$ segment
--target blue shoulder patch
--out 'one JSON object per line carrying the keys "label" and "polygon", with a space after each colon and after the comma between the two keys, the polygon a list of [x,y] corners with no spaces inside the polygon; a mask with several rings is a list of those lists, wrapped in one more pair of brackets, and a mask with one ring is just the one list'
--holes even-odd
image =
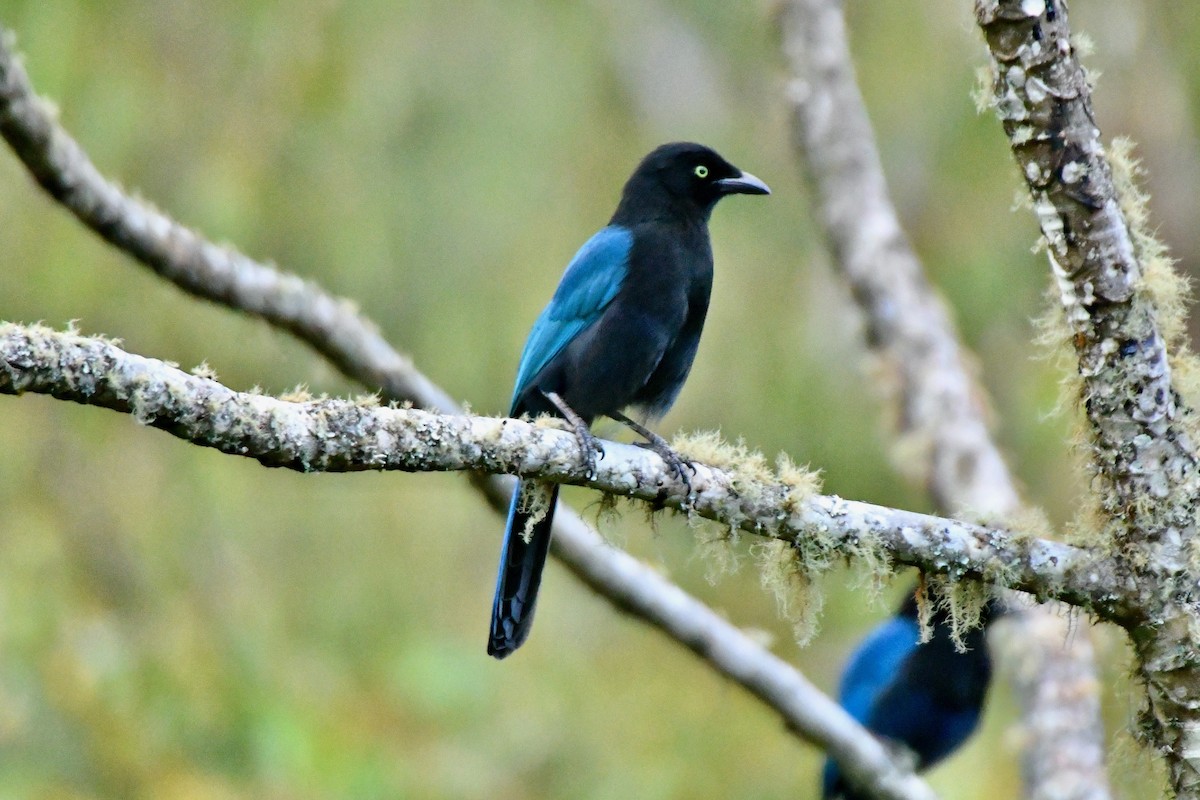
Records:
{"label": "blue shoulder patch", "polygon": [[872,631],[853,654],[843,673],[839,693],[839,703],[861,724],[866,724],[875,700],[895,679],[904,661],[919,644],[919,626],[915,620],[905,617],[894,617],[882,623]]}
{"label": "blue shoulder patch", "polygon": [[535,376],[572,340],[600,317],[603,311],[616,295],[628,272],[628,261],[633,242],[632,233],[624,227],[608,226],[593,235],[579,250],[568,265],[554,295],[533,326],[523,350],[514,387],[513,404]]}

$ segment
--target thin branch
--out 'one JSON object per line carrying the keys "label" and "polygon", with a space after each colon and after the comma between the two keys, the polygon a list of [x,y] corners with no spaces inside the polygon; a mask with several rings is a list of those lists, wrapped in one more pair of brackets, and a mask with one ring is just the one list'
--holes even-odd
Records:
{"label": "thin branch", "polygon": [[793,75],[786,88],[792,114],[793,143],[813,193],[814,205],[837,268],[849,286],[867,324],[867,344],[895,379],[885,385],[899,408],[900,435],[918,444],[902,449],[926,454],[926,458],[907,459],[905,466],[917,470],[939,507],[954,512],[1009,513],[1021,504],[1004,460],[995,446],[982,412],[983,395],[966,367],[964,354],[944,303],[930,287],[891,202],[867,112],[855,80],[840,3],[836,0],[795,0],[787,4],[782,15],[784,49]]}
{"label": "thin branch", "polygon": [[455,415],[330,399],[294,403],[264,395],[236,392],[209,378],[184,372],[163,362],[125,352],[108,340],[6,323],[0,324],[0,394],[39,393],[131,414],[139,421],[199,445],[257,460],[267,466],[310,472],[393,470],[416,472],[465,470],[517,474],[592,488],[691,513],[733,528],[786,541],[809,553],[814,546],[825,552],[852,557],[875,545],[895,561],[916,566],[932,574],[968,575],[1037,594],[1091,606],[1125,624],[1136,610],[1124,604],[1122,579],[1101,558],[1071,546],[938,517],[820,495],[791,480],[760,471],[695,463],[689,491],[655,452],[610,441],[591,478],[574,434],[560,429],[514,419]]}
{"label": "thin branch", "polygon": [[[42,186],[96,233],[191,294],[257,316],[290,332],[319,352],[347,376],[380,391],[382,398],[451,414],[462,413],[452,398],[417,370],[411,360],[391,347],[349,301],[329,295],[316,285],[208,241],[143,202],[129,196],[99,173],[80,147],[56,122],[48,104],[35,94],[15,51],[13,34],[0,26],[0,133]],[[632,557],[610,547],[568,507],[560,503],[555,520],[552,553],[593,590],[693,650],[714,669],[748,690],[782,716],[790,729],[836,756],[850,775],[893,800],[917,800],[932,796],[926,785],[882,751],[877,741],[807,683],[804,677],[696,599]],[[493,476],[474,481],[492,508],[504,510],[511,494],[511,481]]]}
{"label": "thin branch", "polygon": [[[1050,613],[1022,613],[1020,626],[1005,626],[997,631],[1020,712],[1021,763],[1026,780],[1025,800],[1103,800],[1111,795],[1106,779],[1104,736],[1101,711],[1100,682],[1096,675],[1092,640],[1066,606],[1050,607],[1062,614],[1059,618]],[[1095,740],[1096,746],[1079,746]]]}
{"label": "thin branch", "polygon": [[[811,187],[815,206],[838,271],[846,281],[867,322],[867,344],[885,367],[892,402],[896,403],[905,467],[922,479],[938,506],[948,513],[972,512],[1007,517],[1021,510],[1019,491],[986,422],[984,389],[975,380],[945,304],[927,282],[921,264],[904,233],[890,197],[868,115],[855,78],[841,4],[836,0],[791,0],[781,11],[783,47],[793,75],[788,85],[795,148]],[[1103,766],[1105,747],[1092,651],[1086,630],[1067,638],[1065,615],[1048,607],[1017,614],[1013,624],[1022,632],[1007,639],[1016,661],[1041,665],[1039,670],[1013,670],[1016,692],[1023,701],[1026,796],[1102,800],[1110,795]]]}
{"label": "thin branch", "polygon": [[976,0],[975,12],[993,60],[992,100],[1033,201],[1079,363],[1081,399],[1090,426],[1095,485],[1107,526],[1096,538],[1136,571],[1147,623],[1131,635],[1150,703],[1142,725],[1166,760],[1177,797],[1200,798],[1200,580],[1196,568],[1196,510],[1200,503],[1200,470],[1195,413],[1172,380],[1172,353],[1155,296],[1169,279],[1170,268],[1150,237],[1130,229],[1120,198],[1092,110],[1088,80],[1072,46],[1066,4],[1060,0]]}
{"label": "thin branch", "polygon": [[0,25],[0,134],[42,187],[93,232],[188,293],[262,319],[289,332],[318,351],[346,375],[372,388],[379,388],[388,399],[406,400],[451,414],[459,409],[454,400],[415,368],[410,359],[395,350],[349,300],[331,295],[314,283],[252,259],[230,247],[218,246],[141,200],[128,194],[99,172],[76,141],[57,123],[50,103],[37,96],[15,51],[13,34]]}
{"label": "thin branch", "polygon": [[[612,551],[575,516],[564,525],[581,527],[593,541],[581,546],[582,536],[561,537],[559,530],[560,520],[556,517],[554,534],[561,547],[565,563],[575,574],[619,607],[651,622],[777,711],[791,730],[806,741],[835,755],[846,773],[871,790],[875,796],[892,800],[935,800],[931,788],[912,773],[910,766],[868,733],[834,701],[815,687],[793,666],[767,650],[706,605],[674,585],[661,580],[651,567],[618,550],[615,556],[594,552],[598,549]],[[628,594],[613,593],[612,586],[627,586]],[[590,572],[577,569],[579,563],[592,565]],[[661,590],[647,591],[662,584]]]}

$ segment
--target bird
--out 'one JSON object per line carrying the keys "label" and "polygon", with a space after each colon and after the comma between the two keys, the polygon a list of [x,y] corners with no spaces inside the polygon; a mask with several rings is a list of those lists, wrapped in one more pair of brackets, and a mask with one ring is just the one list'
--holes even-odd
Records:
{"label": "bird", "polygon": [[[762,180],[734,166],[709,147],[687,141],[661,145],[644,157],[625,183],[616,209],[607,225],[585,242],[568,264],[551,300],[534,323],[519,360],[509,417],[551,415],[566,420],[579,440],[589,474],[604,451],[590,432],[591,422],[605,415],[630,427],[686,482],[685,465],[662,438],[622,413],[633,406],[649,420],[664,414],[678,396],[696,353],[709,303],[714,265],[707,223],[715,204],[731,194],[766,195],[771,191]],[[510,503],[494,599],[487,652],[498,660],[512,654],[529,636],[549,543],[559,486],[520,479]]]}
{"label": "bird", "polygon": [[[966,651],[957,650],[951,635],[951,622],[948,612],[940,606],[933,610],[931,640],[921,644],[916,591],[909,592],[895,614],[875,628],[855,650],[843,672],[839,692],[839,703],[859,723],[889,744],[899,744],[916,755],[915,769],[922,771],[951,754],[966,741],[977,727],[991,678],[992,668],[986,637],[987,626],[1005,613],[995,600],[989,600],[982,610],[979,625],[962,634]],[[870,800],[847,783],[835,760],[827,758],[822,777],[823,800]]]}

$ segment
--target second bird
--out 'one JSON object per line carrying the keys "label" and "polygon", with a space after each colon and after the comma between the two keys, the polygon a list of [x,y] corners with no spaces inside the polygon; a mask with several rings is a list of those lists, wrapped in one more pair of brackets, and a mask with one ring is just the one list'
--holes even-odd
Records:
{"label": "second bird", "polygon": [[[770,194],[766,183],[732,165],[711,149],[694,143],[674,143],[661,146],[644,158],[625,185],[617,208],[608,225],[587,241],[570,262],[551,301],[535,323],[521,356],[509,416],[550,414],[565,418],[574,426],[587,454],[597,450],[587,428],[597,417],[608,416],[632,426],[678,468],[679,461],[661,439],[632,422],[621,412],[632,405],[651,418],[664,414],[678,395],[695,355],[709,302],[713,273],[713,260],[707,224],[715,203],[729,194]],[[491,620],[488,654],[501,659],[517,649],[529,634],[543,567],[547,558],[558,485],[521,480],[510,505]]]}
{"label": "second bird", "polygon": [[[932,611],[930,640],[922,644],[917,599],[910,591],[897,613],[880,625],[859,645],[843,672],[838,701],[864,727],[889,743],[901,745],[916,756],[915,767],[919,771],[934,765],[963,745],[978,725],[991,677],[991,660],[986,636],[989,625],[1006,612],[996,599],[987,601],[982,610],[978,626],[966,631],[961,640],[966,649],[960,652],[954,642],[950,613],[940,605]],[[821,796],[826,800],[867,800],[871,796],[848,785],[836,761],[828,759],[825,766]]]}

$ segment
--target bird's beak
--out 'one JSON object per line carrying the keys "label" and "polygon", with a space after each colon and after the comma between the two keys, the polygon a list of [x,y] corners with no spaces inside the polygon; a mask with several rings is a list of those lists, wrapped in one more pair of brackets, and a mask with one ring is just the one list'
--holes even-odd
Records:
{"label": "bird's beak", "polygon": [[762,180],[747,172],[742,172],[738,177],[721,179],[715,182],[722,190],[722,194],[736,194],[734,193],[761,195],[770,195],[770,189]]}

